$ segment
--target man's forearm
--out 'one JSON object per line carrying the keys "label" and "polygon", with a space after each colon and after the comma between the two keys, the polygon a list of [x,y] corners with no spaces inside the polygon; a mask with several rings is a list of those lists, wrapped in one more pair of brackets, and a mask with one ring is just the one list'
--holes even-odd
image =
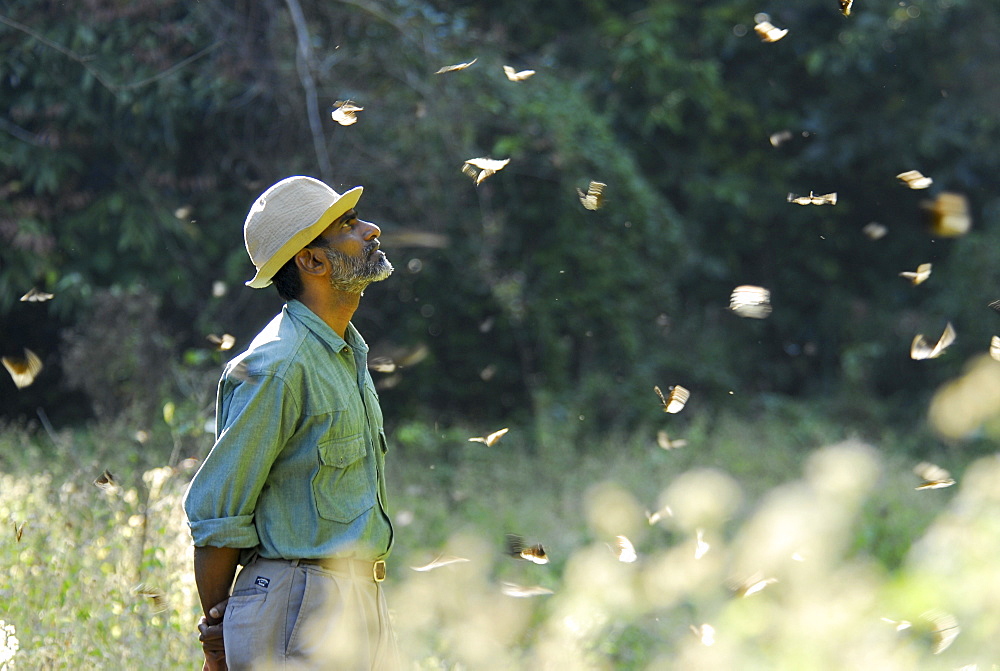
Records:
{"label": "man's forearm", "polygon": [[[240,554],[241,549],[209,546],[194,547],[194,569],[196,583],[204,613],[208,618],[210,609],[229,597]],[[220,618],[209,618],[214,621]]]}

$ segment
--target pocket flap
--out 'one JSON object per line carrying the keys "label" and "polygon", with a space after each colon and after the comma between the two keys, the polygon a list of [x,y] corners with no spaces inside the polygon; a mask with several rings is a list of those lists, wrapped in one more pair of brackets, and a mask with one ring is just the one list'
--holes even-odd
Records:
{"label": "pocket flap", "polygon": [[347,437],[331,439],[323,442],[318,447],[321,463],[326,466],[338,468],[345,468],[356,461],[364,457],[366,453],[366,446],[364,436],[361,432]]}

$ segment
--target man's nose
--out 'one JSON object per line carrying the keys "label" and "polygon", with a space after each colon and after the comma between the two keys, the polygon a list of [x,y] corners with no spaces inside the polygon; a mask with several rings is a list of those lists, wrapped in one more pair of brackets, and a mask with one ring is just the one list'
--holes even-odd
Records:
{"label": "man's nose", "polygon": [[362,221],[362,222],[367,228],[364,235],[364,240],[369,241],[379,237],[381,233],[380,227],[372,222]]}

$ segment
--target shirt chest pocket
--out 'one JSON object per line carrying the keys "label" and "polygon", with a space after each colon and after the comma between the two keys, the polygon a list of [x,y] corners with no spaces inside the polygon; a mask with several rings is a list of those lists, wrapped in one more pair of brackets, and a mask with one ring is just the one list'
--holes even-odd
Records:
{"label": "shirt chest pocket", "polygon": [[369,473],[369,461],[366,457],[366,443],[364,432],[353,435],[325,440],[318,445],[320,466],[312,482],[312,488],[318,514],[325,519],[345,524],[349,523],[374,506],[376,499],[376,492]]}

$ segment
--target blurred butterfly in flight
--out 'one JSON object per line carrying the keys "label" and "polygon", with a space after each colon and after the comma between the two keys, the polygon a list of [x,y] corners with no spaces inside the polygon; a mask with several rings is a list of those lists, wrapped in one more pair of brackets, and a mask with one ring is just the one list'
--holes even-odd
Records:
{"label": "blurred butterfly in flight", "polygon": [[680,412],[684,407],[690,396],[690,391],[680,385],[674,385],[669,388],[667,397],[664,395],[658,386],[654,386],[654,390],[658,396],[665,412],[673,414]]}
{"label": "blurred butterfly in flight", "polygon": [[41,360],[35,353],[24,347],[24,357],[10,356],[3,356],[0,360],[11,376],[16,387],[23,388],[32,384],[43,367]]}
{"label": "blurred butterfly in flight", "polygon": [[507,534],[506,538],[507,542],[507,554],[518,559],[523,559],[538,564],[546,564],[549,560],[545,551],[541,544],[530,546],[525,545],[523,538],[515,534]]}

